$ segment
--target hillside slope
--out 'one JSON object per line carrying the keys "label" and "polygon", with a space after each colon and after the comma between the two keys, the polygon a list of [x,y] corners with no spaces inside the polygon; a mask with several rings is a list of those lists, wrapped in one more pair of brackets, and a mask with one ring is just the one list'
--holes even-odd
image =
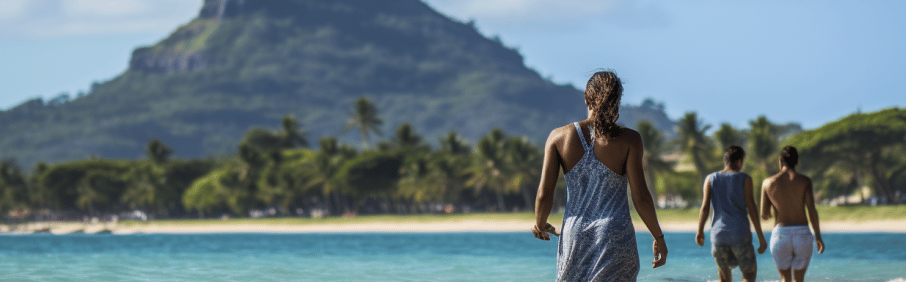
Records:
{"label": "hillside slope", "polygon": [[[524,65],[522,55],[497,41],[483,37],[473,25],[452,20],[417,0],[325,0],[206,0],[198,17],[154,45],[135,49],[127,71],[93,88],[87,96],[62,103],[46,103],[35,99],[0,114],[0,157],[13,157],[28,167],[38,161],[63,161],[95,156],[113,158],[138,158],[144,156],[144,147],[153,136],[174,148],[178,157],[198,157],[233,152],[241,136],[252,127],[278,128],[281,116],[296,115],[312,141],[331,134],[346,142],[357,142],[355,132],[342,132],[355,99],[364,95],[375,101],[382,118],[385,138],[400,124],[410,122],[428,141],[452,130],[473,141],[496,126],[514,135],[524,135],[541,144],[551,128],[585,117],[581,92],[571,86],[552,84]],[[625,107],[622,121],[653,119],[662,129],[671,130],[672,123],[661,110],[646,112],[639,107]]]}

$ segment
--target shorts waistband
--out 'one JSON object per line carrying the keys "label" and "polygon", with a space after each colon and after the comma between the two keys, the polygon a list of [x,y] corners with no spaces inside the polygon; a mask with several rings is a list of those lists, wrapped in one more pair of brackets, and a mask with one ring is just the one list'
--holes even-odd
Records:
{"label": "shorts waistband", "polygon": [[811,234],[811,231],[808,225],[798,225],[796,226],[775,226],[772,233],[777,234],[786,234],[790,235],[799,234]]}

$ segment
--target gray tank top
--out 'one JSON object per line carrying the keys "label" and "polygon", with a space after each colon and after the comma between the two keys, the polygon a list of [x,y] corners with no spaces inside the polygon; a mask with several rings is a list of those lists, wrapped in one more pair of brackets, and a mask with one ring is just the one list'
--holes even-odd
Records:
{"label": "gray tank top", "polygon": [[749,177],[746,173],[740,172],[736,172],[724,173],[716,172],[709,175],[711,186],[711,206],[713,210],[713,217],[710,234],[712,243],[742,243],[751,242],[752,238],[747,215],[747,208],[745,199],[744,188],[745,180]]}

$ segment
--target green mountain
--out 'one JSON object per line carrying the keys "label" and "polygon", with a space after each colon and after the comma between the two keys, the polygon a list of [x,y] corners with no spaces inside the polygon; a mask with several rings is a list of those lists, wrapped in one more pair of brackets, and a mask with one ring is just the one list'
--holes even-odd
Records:
{"label": "green mountain", "polygon": [[[89,94],[75,99],[31,100],[0,114],[0,158],[16,158],[27,167],[39,161],[53,162],[91,157],[122,158],[143,158],[145,145],[155,137],[174,148],[176,157],[199,157],[233,152],[244,133],[253,127],[278,128],[282,115],[295,115],[312,141],[324,136],[339,136],[342,141],[357,144],[355,131],[343,132],[355,99],[365,95],[374,101],[383,120],[384,137],[402,123],[410,123],[429,140],[453,130],[473,141],[496,126],[511,134],[527,136],[540,145],[553,127],[584,118],[585,110],[581,92],[572,86],[552,83],[524,65],[522,56],[515,50],[481,35],[472,23],[459,22],[437,12],[418,0],[322,0],[206,0],[198,17],[154,45],[135,49],[127,70],[111,80],[93,86]],[[673,124],[660,108],[624,106],[622,122],[633,127],[638,120],[650,119],[663,130],[672,131]]]}

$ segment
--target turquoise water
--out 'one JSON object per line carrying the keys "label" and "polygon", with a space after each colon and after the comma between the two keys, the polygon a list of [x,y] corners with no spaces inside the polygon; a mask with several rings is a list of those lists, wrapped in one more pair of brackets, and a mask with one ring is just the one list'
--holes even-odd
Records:
{"label": "turquoise water", "polygon": [[[338,234],[215,234],[193,235],[18,235],[0,236],[0,281],[116,281],[129,280],[152,281],[444,281],[551,281],[555,278],[556,240],[545,242],[536,239],[527,233]],[[906,276],[906,234],[824,234],[827,249],[824,254],[814,254],[807,278],[811,281],[886,281]],[[651,269],[651,237],[646,233],[638,233],[642,268],[639,281],[694,281],[717,280],[716,270],[709,248],[694,245],[694,233],[667,233],[666,238],[669,249],[668,263],[663,268]],[[759,273],[758,280],[778,280],[771,256],[767,253],[758,256]],[[737,270],[734,278],[741,279]]]}

